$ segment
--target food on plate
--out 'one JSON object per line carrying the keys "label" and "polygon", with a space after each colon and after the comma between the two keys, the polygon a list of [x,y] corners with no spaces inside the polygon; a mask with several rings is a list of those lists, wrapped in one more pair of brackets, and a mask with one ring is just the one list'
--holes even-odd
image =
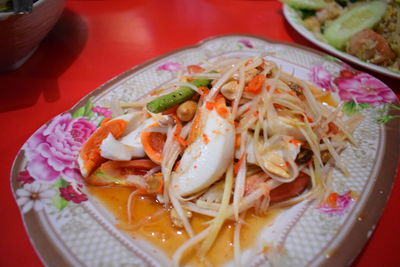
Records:
{"label": "food on plate", "polygon": [[340,50],[348,53],[364,61],[384,67],[394,72],[400,72],[400,1],[396,0],[373,1],[357,0],[324,0],[322,5],[320,0],[316,1],[312,0],[282,0],[298,12],[305,27],[312,32],[317,39],[327,43]]}
{"label": "food on plate", "polygon": [[10,0],[0,0],[0,12],[4,12],[11,11],[12,9],[12,1]]}
{"label": "food on plate", "polygon": [[[223,248],[230,250],[236,264],[240,264],[241,249],[247,240],[240,237],[247,224],[254,234],[259,228],[252,217],[266,217],[278,208],[286,208],[307,199],[322,198],[329,185],[325,180],[334,165],[347,175],[346,167],[339,154],[353,139],[351,134],[362,118],[359,114],[347,119],[341,111],[342,107],[330,91],[316,88],[306,82],[286,73],[275,63],[261,55],[253,58],[221,58],[210,60],[204,66],[192,65],[176,79],[134,103],[121,114],[103,122],[83,146],[79,158],[81,172],[92,193],[98,197],[104,191],[108,199],[118,199],[117,209],[127,211],[118,217],[121,229],[140,231],[148,240],[157,236],[155,242],[172,256],[175,266],[191,262],[190,255],[205,263],[214,261],[209,257],[222,236],[227,236],[233,245]],[[169,239],[177,240],[177,244],[168,243]]]}
{"label": "food on plate", "polygon": [[318,9],[323,8],[325,7],[327,3],[326,4],[325,0],[286,0],[285,3],[286,3],[294,8],[303,9]]}
{"label": "food on plate", "polygon": [[[13,1],[11,0],[0,0],[0,12],[8,12],[13,11]],[[33,0],[33,3],[37,2],[39,0]]]}
{"label": "food on plate", "polygon": [[342,49],[347,41],[351,40],[353,35],[365,29],[369,29],[374,27],[382,18],[385,12],[387,6],[386,3],[380,1],[376,1],[372,2],[368,2],[355,6],[351,9],[341,15],[325,28],[324,36],[328,41],[329,43],[337,48]]}
{"label": "food on plate", "polygon": [[385,65],[389,64],[396,56],[389,44],[382,36],[375,32],[369,29],[366,29],[360,32],[359,32],[352,37],[349,44],[348,52],[364,61],[368,61],[375,64],[380,64]]}

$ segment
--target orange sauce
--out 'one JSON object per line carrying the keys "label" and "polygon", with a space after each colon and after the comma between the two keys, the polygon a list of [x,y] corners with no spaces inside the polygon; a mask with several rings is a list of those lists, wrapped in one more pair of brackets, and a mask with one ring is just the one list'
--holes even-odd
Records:
{"label": "orange sauce", "polygon": [[327,93],[322,96],[317,97],[317,100],[321,102],[322,103],[324,103],[333,107],[337,107],[337,103],[336,102],[332,96],[333,95],[329,92],[325,92]]}
{"label": "orange sauce", "polygon": [[[189,238],[184,229],[180,229],[172,226],[169,213],[162,205],[156,202],[154,198],[145,196],[137,196],[132,199],[131,206],[131,221],[129,225],[127,206],[128,198],[132,190],[131,188],[117,187],[100,187],[88,186],[89,193],[96,197],[114,215],[117,220],[117,228],[127,233],[133,238],[143,238],[164,252],[171,259],[174,252]],[[212,247],[206,256],[207,260],[214,266],[218,266],[233,259],[233,237],[235,222],[226,222],[220,232]],[[246,224],[242,225],[240,241],[241,249],[243,250],[252,246],[261,230],[266,226],[271,223],[279,212],[278,208],[270,211],[268,215],[261,217],[250,214],[245,218]],[[194,214],[190,221],[195,233],[198,233],[207,227],[206,223],[211,217],[197,214]],[[193,249],[188,251],[183,259],[182,264],[188,264],[194,266],[203,266]]]}

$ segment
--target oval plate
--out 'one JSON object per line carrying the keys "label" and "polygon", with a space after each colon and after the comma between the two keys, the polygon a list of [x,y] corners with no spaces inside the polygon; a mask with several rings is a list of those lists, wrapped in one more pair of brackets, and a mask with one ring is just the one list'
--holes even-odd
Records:
{"label": "oval plate", "polygon": [[349,146],[341,155],[350,172],[350,177],[345,177],[334,168],[332,178],[332,188],[338,198],[335,207],[323,202],[319,203],[302,202],[278,216],[274,224],[264,229],[254,247],[243,251],[243,260],[256,265],[268,262],[264,254],[265,246],[278,248],[284,251],[277,263],[289,266],[325,265],[340,266],[350,263],[357,255],[371,234],[379,218],[390,192],[400,151],[400,144],[397,140],[400,128],[398,119],[390,120],[395,113],[389,109],[399,107],[390,102],[397,101],[393,92],[385,85],[370,75],[356,71],[337,59],[312,50],[294,45],[279,43],[261,37],[245,35],[227,35],[208,39],[194,46],[184,48],[164,55],[127,71],[98,88],[85,97],[70,110],[54,118],[34,133],[26,142],[16,157],[12,170],[11,179],[12,190],[20,209],[26,229],[37,252],[47,266],[113,266],[132,265],[167,266],[172,264],[164,253],[140,238],[133,239],[116,229],[114,217],[94,198],[87,194],[79,173],[76,162],[80,147],[103,119],[110,116],[110,111],[105,107],[115,98],[125,102],[132,101],[175,77],[175,71],[183,66],[198,63],[202,60],[222,56],[250,56],[267,52],[275,53],[268,59],[276,61],[286,72],[333,91],[343,102],[343,112],[349,114],[360,111],[366,117],[353,134],[359,146]]}
{"label": "oval plate", "polygon": [[285,4],[283,9],[283,13],[285,18],[289,23],[298,33],[311,42],[329,52],[341,58],[375,72],[394,78],[400,79],[400,73],[392,71],[388,69],[374,64],[365,62],[349,54],[339,50],[330,45],[329,44],[319,40],[314,36],[314,34],[304,27],[301,22],[301,19],[296,11],[287,5]]}

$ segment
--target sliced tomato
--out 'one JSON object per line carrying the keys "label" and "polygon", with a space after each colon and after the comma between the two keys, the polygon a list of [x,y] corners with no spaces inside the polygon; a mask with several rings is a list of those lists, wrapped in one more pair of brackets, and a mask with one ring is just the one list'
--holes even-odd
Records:
{"label": "sliced tomato", "polygon": [[141,176],[145,174],[149,170],[157,166],[159,166],[152,161],[147,159],[141,159],[143,160],[121,161],[108,161],[104,163],[95,171],[90,176],[86,178],[86,182],[91,185],[101,186],[110,185],[127,185],[125,181],[129,175],[137,175]]}
{"label": "sliced tomato", "polygon": [[204,68],[203,68],[198,65],[191,65],[187,66],[187,69],[190,74],[195,73],[199,73],[204,72]]}
{"label": "sliced tomato", "polygon": [[284,201],[297,196],[301,194],[307,187],[308,186],[310,181],[310,177],[306,174],[301,172],[297,178],[293,181],[289,183],[285,183],[274,189],[270,191],[270,202],[273,203]]}

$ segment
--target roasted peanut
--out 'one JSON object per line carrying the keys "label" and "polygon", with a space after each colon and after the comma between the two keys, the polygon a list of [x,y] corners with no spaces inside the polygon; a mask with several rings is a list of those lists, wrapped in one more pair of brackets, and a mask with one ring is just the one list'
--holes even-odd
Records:
{"label": "roasted peanut", "polygon": [[177,115],[180,120],[186,122],[191,120],[194,116],[197,108],[197,104],[195,101],[189,100],[179,105],[179,106],[177,110]]}
{"label": "roasted peanut", "polygon": [[246,84],[252,80],[259,72],[257,69],[253,68],[251,70],[250,68],[247,72],[246,70],[245,77],[245,82]]}
{"label": "roasted peanut", "polygon": [[231,81],[225,84],[221,87],[221,92],[224,97],[230,100],[233,100],[235,96],[237,87],[238,86],[238,82],[236,81]]}

